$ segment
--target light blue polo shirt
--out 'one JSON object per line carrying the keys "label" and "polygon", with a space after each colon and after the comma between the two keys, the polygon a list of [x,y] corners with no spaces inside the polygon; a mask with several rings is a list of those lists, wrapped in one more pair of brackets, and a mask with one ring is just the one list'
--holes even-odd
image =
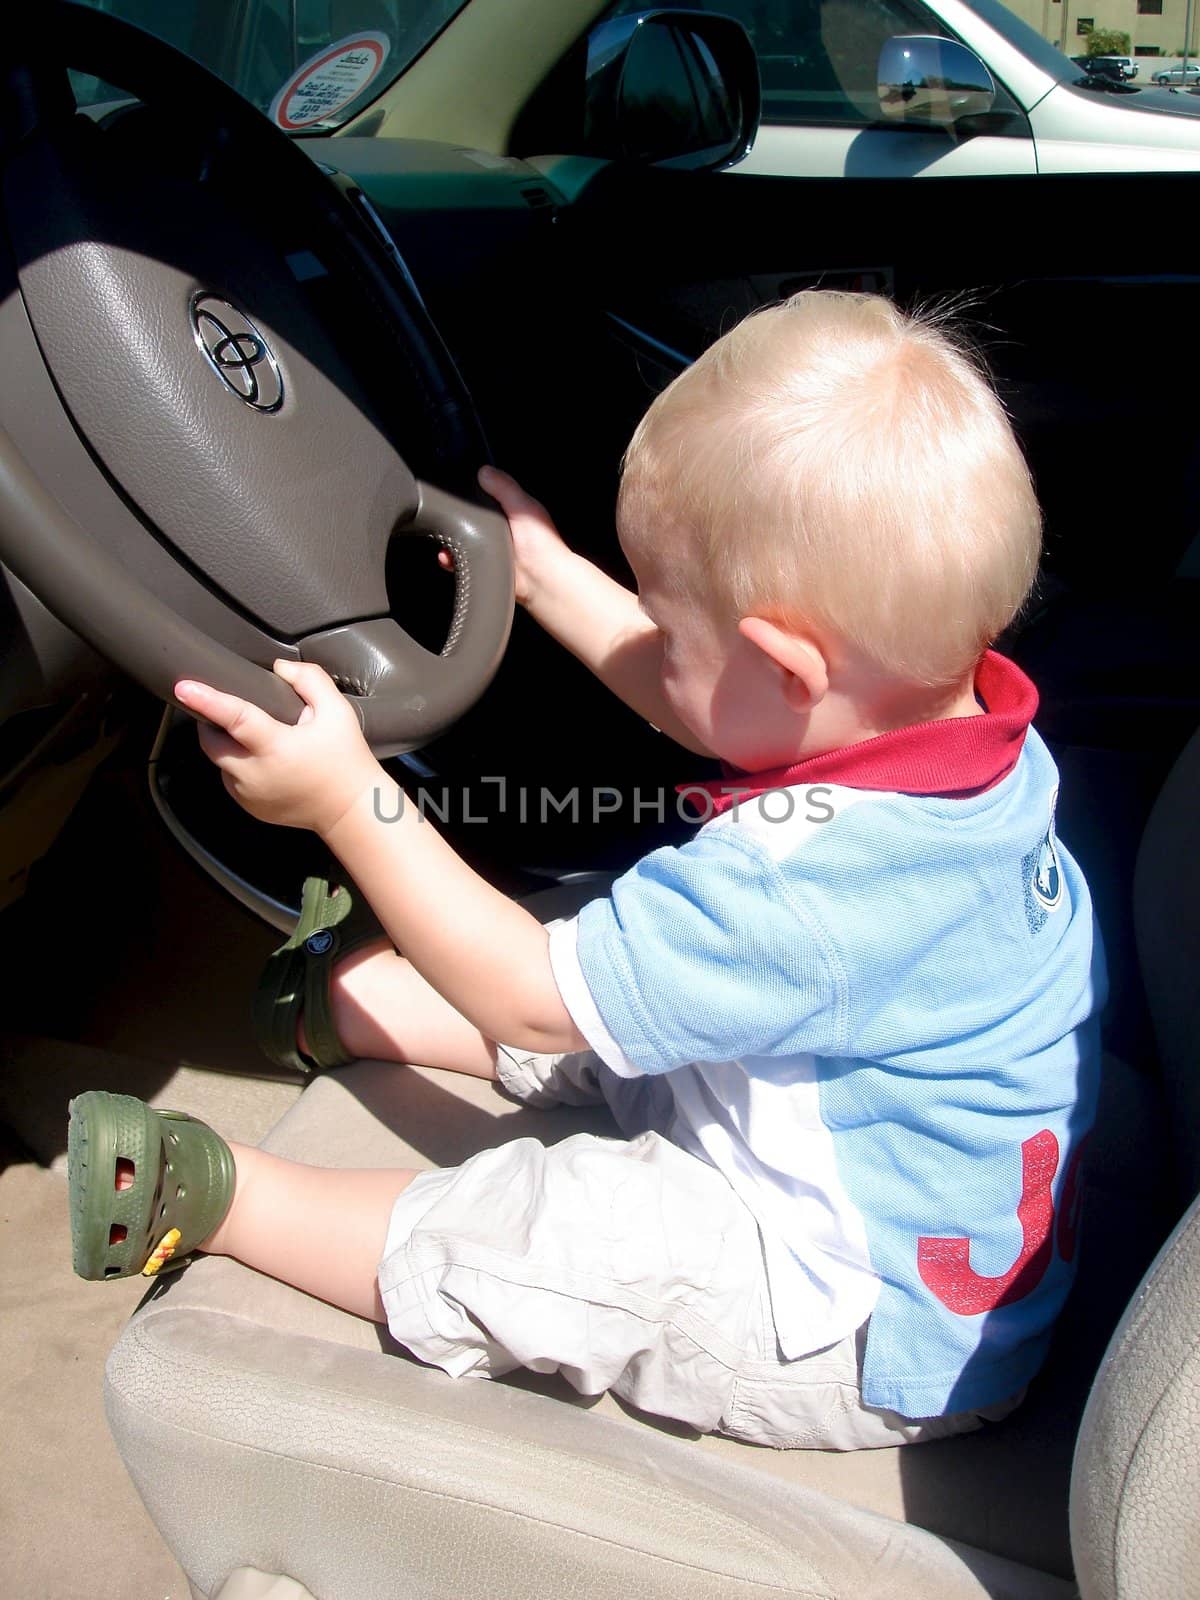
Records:
{"label": "light blue polo shirt", "polygon": [[833,783],[773,789],[708,822],[684,847],[656,850],[550,937],[553,969],[568,1010],[593,1049],[618,1076],[664,1075],[674,1102],[668,1137],[721,1170],[760,1223],[778,1341],[785,1358],[798,1358],[845,1338],[869,1317],[862,1390],[866,1402],[917,1418],[988,1406],[1017,1392],[1038,1369],[1073,1275],[1080,1146],[1095,1114],[1104,972],[1089,892],[1077,865],[1054,835],[1057,769],[1031,728],[1010,771],[983,792],[955,798]]}

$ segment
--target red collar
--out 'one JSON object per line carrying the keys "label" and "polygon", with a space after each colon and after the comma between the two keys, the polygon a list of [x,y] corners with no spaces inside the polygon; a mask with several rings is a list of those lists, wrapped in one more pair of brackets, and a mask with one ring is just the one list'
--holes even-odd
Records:
{"label": "red collar", "polygon": [[979,795],[999,783],[1014,769],[1038,703],[1037,689],[1014,662],[990,650],[982,658],[975,679],[976,692],[985,709],[981,715],[924,722],[902,728],[771,771],[743,774],[730,766],[724,779],[680,786],[681,793],[711,796],[710,803],[700,802],[707,817],[720,814],[734,805],[780,787],[821,784],[958,799]]}

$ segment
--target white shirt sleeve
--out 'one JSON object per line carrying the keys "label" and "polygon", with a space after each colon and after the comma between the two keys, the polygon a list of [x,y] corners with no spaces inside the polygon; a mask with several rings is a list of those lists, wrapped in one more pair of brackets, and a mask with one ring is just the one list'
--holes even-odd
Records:
{"label": "white shirt sleeve", "polygon": [[700,834],[683,847],[654,851],[614,884],[610,895],[586,905],[575,920],[561,924],[551,933],[550,960],[563,1001],[587,1042],[614,1072],[623,1076],[663,1073],[692,1062],[721,1062],[751,1055],[840,1054],[846,1035],[846,979],[839,957],[823,927],[789,890],[769,856],[736,829],[723,828]]}

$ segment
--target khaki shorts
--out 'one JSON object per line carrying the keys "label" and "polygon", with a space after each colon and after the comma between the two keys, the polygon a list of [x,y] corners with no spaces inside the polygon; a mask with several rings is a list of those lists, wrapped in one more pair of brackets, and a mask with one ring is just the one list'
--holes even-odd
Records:
{"label": "khaki shorts", "polygon": [[[642,1410],[763,1445],[848,1450],[933,1439],[971,1430],[1012,1410],[1020,1396],[986,1411],[915,1420],[865,1405],[859,1392],[863,1330],[797,1361],[784,1361],[778,1353],[757,1223],[720,1173],[650,1129],[623,1140],[577,1134],[549,1148],[529,1137],[480,1153],[459,1167],[419,1174],[395,1204],[378,1278],[391,1332],[413,1355],[456,1376],[499,1377],[518,1368],[560,1373],[582,1394],[613,1393]],[[500,1079],[512,1093],[535,1104],[615,1098],[618,1124],[631,1133],[639,1112],[654,1120],[654,1080],[619,1080],[590,1054],[550,1058],[501,1052]]]}

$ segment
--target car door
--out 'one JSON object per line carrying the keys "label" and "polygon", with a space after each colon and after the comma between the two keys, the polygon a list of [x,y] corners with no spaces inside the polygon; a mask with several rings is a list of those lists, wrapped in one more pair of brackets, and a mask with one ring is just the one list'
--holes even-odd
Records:
{"label": "car door", "polygon": [[[1046,177],[965,177],[930,186],[880,176],[849,184],[837,179],[688,173],[614,165],[591,176],[561,217],[562,238],[571,246],[565,273],[579,302],[596,306],[609,346],[602,374],[590,374],[592,393],[602,381],[619,419],[613,430],[631,427],[655,390],[740,316],[799,289],[823,287],[885,292],[902,304],[951,307],[981,345],[1031,458],[1050,528],[1049,563],[1063,579],[1095,590],[1121,585],[1136,528],[1136,574],[1146,582],[1172,571],[1200,518],[1193,480],[1199,462],[1186,364],[1158,363],[1152,375],[1093,334],[1105,323],[1157,329],[1186,326],[1200,283],[1194,250],[1166,230],[1096,230],[1086,223],[1097,214],[1184,215],[1200,191],[1200,177],[1187,174],[1070,174]],[[1156,505],[1148,509],[1135,474],[1113,474],[1104,464],[1143,458],[1161,463]],[[543,165],[550,179],[568,183],[567,167],[551,160]]]}
{"label": "car door", "polygon": [[[1168,594],[1200,519],[1200,455],[1186,363],[1158,363],[1152,372],[1132,356],[1115,360],[1100,328],[1185,329],[1200,288],[1200,264],[1190,243],[1169,230],[1094,229],[1095,215],[1182,215],[1200,196],[1200,175],[1101,173],[965,176],[928,186],[894,177],[834,178],[676,171],[615,163],[592,169],[546,157],[538,163],[566,200],[559,219],[560,277],[568,285],[579,336],[571,355],[586,351],[590,427],[585,439],[569,416],[561,446],[577,482],[592,447],[596,452],[593,503],[610,506],[612,465],[652,395],[743,314],[804,288],[843,288],[887,293],[903,305],[949,311],[981,349],[1027,454],[1046,519],[1045,571],[1038,602],[1047,616],[1111,611],[1106,644],[1069,642],[1073,623],[1058,630],[1048,671],[1063,691],[1060,706],[1090,698],[1089,727],[1061,720],[1065,735],[1131,746],[1148,739],[1151,717],[1167,742],[1200,719],[1200,694],[1189,628]],[[1176,682],[1180,703],[1146,709],[1139,685]],[[1158,464],[1152,505],[1136,473],[1110,467],[1143,459]],[[1161,653],[1170,652],[1174,675],[1161,672]]]}

